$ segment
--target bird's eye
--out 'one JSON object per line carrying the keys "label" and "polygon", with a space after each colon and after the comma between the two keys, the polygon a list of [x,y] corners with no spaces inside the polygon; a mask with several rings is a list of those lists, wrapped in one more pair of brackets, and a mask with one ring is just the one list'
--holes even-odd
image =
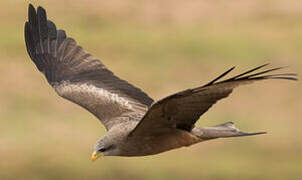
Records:
{"label": "bird's eye", "polygon": [[102,148],[97,151],[102,152],[103,152],[107,150],[104,148]]}
{"label": "bird's eye", "polygon": [[116,146],[113,145],[108,146],[103,148],[101,148],[97,151],[101,152],[104,152],[112,149]]}

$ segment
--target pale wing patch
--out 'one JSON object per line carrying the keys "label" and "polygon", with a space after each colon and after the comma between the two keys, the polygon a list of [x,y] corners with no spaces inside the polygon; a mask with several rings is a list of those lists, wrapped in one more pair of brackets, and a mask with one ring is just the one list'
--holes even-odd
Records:
{"label": "pale wing patch", "polygon": [[132,105],[130,104],[128,99],[124,97],[119,96],[119,94],[113,93],[104,89],[100,88],[97,87],[91,84],[85,83],[78,83],[74,84],[70,83],[67,81],[63,81],[58,85],[54,85],[54,87],[56,91],[59,95],[70,97],[71,96],[76,99],[82,99],[88,103],[89,99],[86,98],[93,98],[95,102],[95,100],[103,100],[98,103],[101,104],[107,104],[111,103],[115,104],[119,104],[120,108],[122,109],[126,108],[127,109],[133,109]]}
{"label": "pale wing patch", "polygon": [[124,113],[135,110],[134,106],[137,104],[132,102],[126,97],[122,97],[117,93],[111,92],[105,89],[99,88],[91,84],[87,83],[71,83],[67,81],[64,81],[59,84],[54,84],[53,86],[56,91],[59,95],[80,105],[84,107],[90,111],[98,117],[103,123],[109,125],[115,122],[108,122],[114,120],[109,118],[119,116]]}

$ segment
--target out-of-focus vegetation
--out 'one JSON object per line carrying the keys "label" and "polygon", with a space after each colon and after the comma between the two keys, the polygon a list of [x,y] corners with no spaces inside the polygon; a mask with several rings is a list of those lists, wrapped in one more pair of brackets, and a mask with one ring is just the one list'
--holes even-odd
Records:
{"label": "out-of-focus vegetation", "polygon": [[[197,123],[202,126],[213,125],[227,121],[234,121],[241,129],[249,131],[267,130],[269,134],[258,136],[215,140],[153,156],[134,158],[106,157],[93,163],[89,160],[93,145],[106,131],[95,117],[81,108],[57,96],[30,60],[25,50],[23,34],[23,27],[27,14],[27,3],[19,0],[0,1],[1,9],[0,52],[0,179],[160,179],[300,179],[302,170],[302,123],[301,119],[302,93],[301,82],[277,81],[268,81],[237,89],[229,98],[218,103]],[[271,1],[267,0],[223,1],[218,0],[194,1],[167,0],[163,1],[116,0],[108,1],[89,0],[39,1],[31,1],[36,5],[43,5],[47,10],[49,18],[56,23],[58,28],[63,28],[87,50],[99,58],[113,71],[119,76],[140,87],[156,99],[187,88],[198,86],[207,82],[235,64],[238,68],[236,72],[240,72],[269,61],[275,66],[291,66],[286,71],[302,73],[302,5],[299,0],[286,1],[282,0]]]}

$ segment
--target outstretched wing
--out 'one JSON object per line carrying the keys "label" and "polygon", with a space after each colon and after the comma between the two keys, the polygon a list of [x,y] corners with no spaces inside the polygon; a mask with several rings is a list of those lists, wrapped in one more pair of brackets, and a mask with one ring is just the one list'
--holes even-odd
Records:
{"label": "outstretched wing", "polygon": [[251,73],[267,65],[266,64],[226,80],[218,82],[216,82],[234,69],[234,67],[224,73],[206,85],[196,88],[187,90],[174,94],[156,102],[150,108],[143,118],[136,127],[129,135],[130,136],[141,133],[152,132],[150,133],[165,131],[166,128],[178,128],[190,131],[200,116],[204,113],[214,104],[219,100],[227,97],[232,91],[236,87],[240,85],[252,83],[251,82],[268,79],[279,79],[296,80],[296,74],[288,73],[268,75],[266,73],[282,69],[280,68],[275,68],[252,74]]}
{"label": "outstretched wing", "polygon": [[30,3],[28,11],[28,22],[25,23],[25,40],[28,53],[30,57],[37,67],[46,77],[49,83],[59,95],[83,107],[100,119],[107,129],[110,129],[114,124],[119,123],[131,115],[144,114],[153,101],[150,97],[139,89],[116,76],[102,64],[99,60],[95,59],[80,46],[78,46],[74,39],[67,37],[64,30],[57,30],[55,24],[47,19],[45,10],[41,7],[37,7],[37,13],[35,9]]}

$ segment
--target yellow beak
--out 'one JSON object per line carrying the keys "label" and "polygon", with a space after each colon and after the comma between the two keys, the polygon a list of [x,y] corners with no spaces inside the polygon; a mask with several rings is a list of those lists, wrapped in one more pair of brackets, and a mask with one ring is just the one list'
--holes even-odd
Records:
{"label": "yellow beak", "polygon": [[94,161],[103,156],[105,155],[102,153],[93,152],[92,157],[91,155],[91,160]]}

